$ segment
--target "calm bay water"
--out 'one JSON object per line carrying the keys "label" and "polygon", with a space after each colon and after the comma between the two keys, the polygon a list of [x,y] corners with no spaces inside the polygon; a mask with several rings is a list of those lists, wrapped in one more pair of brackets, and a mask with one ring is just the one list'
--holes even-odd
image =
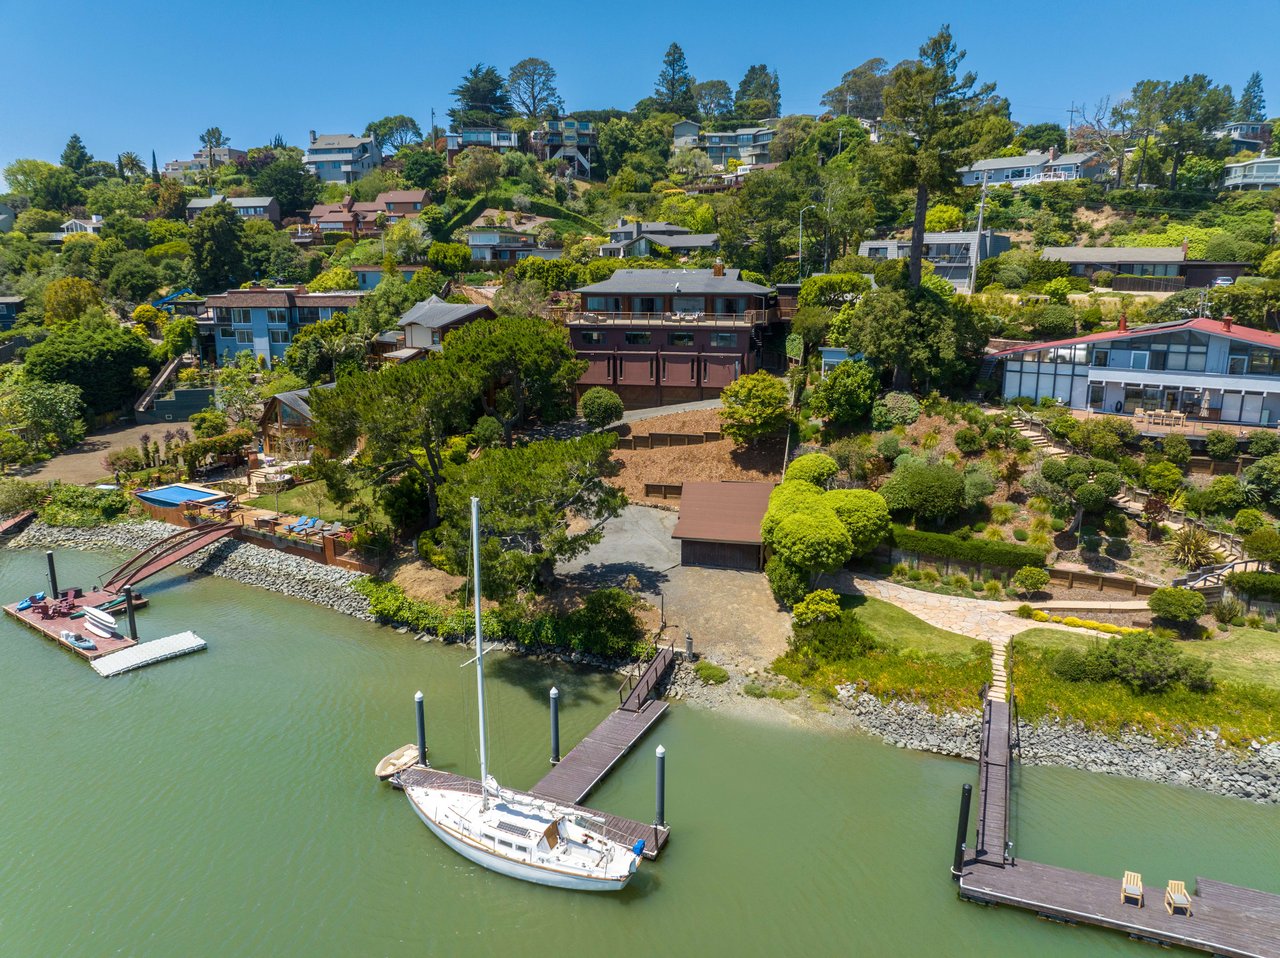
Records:
{"label": "calm bay water", "polygon": [[[618,896],[592,896],[537,888],[489,874],[448,851],[417,821],[401,795],[372,778],[375,760],[413,737],[412,692],[426,690],[431,758],[439,766],[475,775],[474,678],[466,650],[430,645],[299,602],[222,580],[171,575],[152,582],[153,606],[138,615],[144,639],[192,628],[209,641],[209,651],[108,680],[11,619],[0,620],[0,954],[12,956],[519,954],[524,955],[808,955],[833,951],[866,955],[1146,955],[1141,946],[1103,932],[1046,925],[1025,913],[963,904],[947,878],[960,784],[975,779],[972,764],[904,752],[868,738],[752,721],[678,706],[589,800],[595,806],[647,821],[653,814],[653,747],[667,746],[670,846]],[[1280,811],[1178,789],[1057,769],[1024,769],[1020,777],[1016,852],[1021,856],[1104,874],[1140,869],[1150,887],[1197,874],[1280,892]],[[493,764],[504,785],[527,788],[548,768],[546,689],[560,686],[565,750],[617,703],[613,679],[496,655],[489,660]],[[5,602],[45,586],[43,553],[0,551],[0,596]],[[60,583],[89,585],[114,557],[67,552],[58,555]]]}

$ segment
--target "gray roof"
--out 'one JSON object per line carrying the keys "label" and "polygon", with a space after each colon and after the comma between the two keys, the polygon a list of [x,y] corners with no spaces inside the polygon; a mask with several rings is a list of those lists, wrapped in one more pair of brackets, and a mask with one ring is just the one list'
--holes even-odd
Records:
{"label": "gray roof", "polygon": [[372,145],[374,141],[372,137],[360,137],[348,134],[320,134],[309,145],[309,149],[328,149],[353,148],[365,143]]}
{"label": "gray roof", "polygon": [[577,289],[577,293],[658,294],[752,294],[763,295],[771,291],[768,287],[740,280],[740,269],[726,269],[723,276],[715,276],[711,269],[618,269],[606,280]]}
{"label": "gray roof", "polygon": [[1018,168],[1031,166],[1076,164],[1084,162],[1098,154],[1091,152],[1080,152],[1063,154],[1051,159],[1048,153],[1034,152],[1011,157],[998,157],[980,160],[968,166],[959,168],[961,172],[978,172],[986,170],[994,170]]}
{"label": "gray roof", "polygon": [[671,249],[698,248],[710,248],[719,244],[719,233],[710,234],[697,234],[649,235],[647,238],[654,242]]}
{"label": "gray roof", "polygon": [[[313,416],[309,403],[309,396],[312,388],[277,393],[273,398],[309,419]],[[333,389],[336,384],[328,383],[313,388],[320,389]]]}
{"label": "gray roof", "polygon": [[226,202],[233,207],[251,207],[266,206],[274,201],[274,197],[227,197],[223,195],[218,194],[208,197],[194,198],[188,202],[188,208],[206,208],[221,202]]}
{"label": "gray roof", "polygon": [[1145,263],[1157,264],[1180,263],[1185,259],[1182,247],[1045,247],[1041,254],[1041,259],[1072,263]]}
{"label": "gray roof", "polygon": [[475,317],[491,308],[487,306],[475,304],[456,304],[448,303],[433,295],[427,299],[414,305],[399,320],[399,326],[417,325],[427,328],[441,328],[460,321]]}
{"label": "gray roof", "polygon": [[20,304],[25,302],[25,297],[19,296],[0,295],[0,304]]}

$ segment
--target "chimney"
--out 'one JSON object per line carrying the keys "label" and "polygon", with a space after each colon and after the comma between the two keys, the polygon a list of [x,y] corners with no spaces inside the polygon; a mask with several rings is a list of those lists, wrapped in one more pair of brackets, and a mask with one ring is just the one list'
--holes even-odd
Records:
{"label": "chimney", "polygon": [[1184,260],[1187,258],[1189,247],[1189,237],[1185,237],[1181,244],[1182,256]]}
{"label": "chimney", "polygon": [[1122,312],[1119,319],[1118,331],[1123,333],[1127,331],[1127,315]]}
{"label": "chimney", "polygon": [[1048,154],[1049,161],[1052,162],[1056,161],[1059,155],[1056,145],[1050,146]]}
{"label": "chimney", "polygon": [[1230,332],[1232,327],[1233,319],[1230,315],[1224,315],[1222,319],[1223,329],[1224,332]]}
{"label": "chimney", "polygon": [[722,277],[725,275],[725,271],[723,261],[721,258],[717,258],[713,266],[713,276]]}
{"label": "chimney", "polygon": [[309,130],[309,142],[313,144],[316,141],[317,137],[315,130]]}

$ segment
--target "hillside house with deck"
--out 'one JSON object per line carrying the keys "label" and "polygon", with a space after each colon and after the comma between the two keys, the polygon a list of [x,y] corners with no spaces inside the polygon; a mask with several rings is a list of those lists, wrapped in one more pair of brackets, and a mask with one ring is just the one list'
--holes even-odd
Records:
{"label": "hillside house with deck", "polygon": [[617,392],[629,407],[661,405],[716,397],[724,386],[743,375],[764,368],[780,370],[785,367],[785,324],[781,319],[773,289],[740,279],[740,270],[717,266],[712,269],[619,269],[609,279],[574,290],[581,302],[566,318],[575,351],[590,365],[579,381],[580,390],[601,384]]}
{"label": "hillside house with deck", "polygon": [[989,357],[1003,364],[1003,397],[1052,398],[1073,409],[1145,418],[1157,412],[1178,423],[1231,424],[1245,426],[1275,426],[1280,419],[1280,334],[1240,326],[1230,321],[1196,317],[1128,329],[1123,319],[1118,329],[1058,341],[1026,344],[1004,350]]}
{"label": "hillside house with deck", "polygon": [[348,134],[325,134],[318,136],[313,129],[309,134],[309,145],[302,161],[309,171],[326,183],[352,183],[382,164],[382,154],[374,138],[370,136],[356,136]]}
{"label": "hillside house with deck", "polygon": [[235,289],[206,298],[205,311],[197,320],[202,355],[206,360],[220,364],[247,350],[269,367],[282,358],[297,331],[304,326],[352,310],[366,293],[357,291],[310,293],[303,287],[274,288],[253,287],[245,289]]}

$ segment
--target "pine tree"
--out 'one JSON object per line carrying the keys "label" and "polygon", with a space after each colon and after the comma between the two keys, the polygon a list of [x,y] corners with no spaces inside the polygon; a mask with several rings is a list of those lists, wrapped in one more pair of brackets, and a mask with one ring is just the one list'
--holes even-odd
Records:
{"label": "pine tree", "polygon": [[654,99],[659,110],[687,117],[694,115],[698,109],[693,89],[695,81],[688,68],[684,52],[678,44],[672,42],[663,58],[663,64],[654,91]]}
{"label": "pine tree", "polygon": [[1237,103],[1235,120],[1243,122],[1260,122],[1266,119],[1262,79],[1260,72],[1254,71],[1249,77]]}
{"label": "pine tree", "polygon": [[69,139],[60,157],[60,162],[63,167],[79,172],[93,159],[87,150],[78,134],[73,133]]}
{"label": "pine tree", "polygon": [[769,103],[773,115],[780,115],[780,89],[777,71],[770,71],[765,63],[749,66],[737,89],[736,102],[745,102],[751,100],[761,100]]}

